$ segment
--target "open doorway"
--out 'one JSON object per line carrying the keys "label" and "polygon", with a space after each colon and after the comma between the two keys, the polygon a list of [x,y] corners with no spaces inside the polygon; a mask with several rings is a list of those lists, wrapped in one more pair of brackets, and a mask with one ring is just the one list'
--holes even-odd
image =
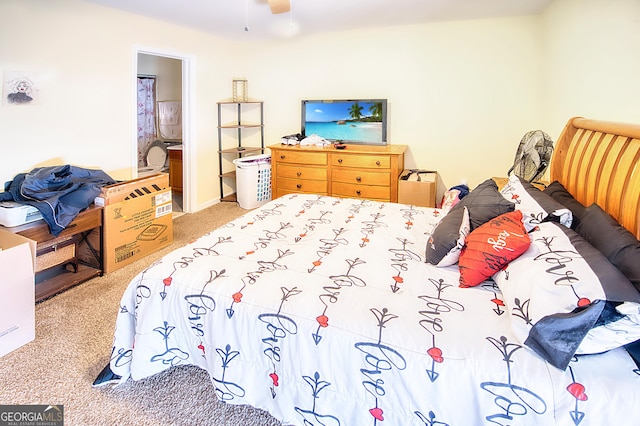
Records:
{"label": "open doorway", "polygon": [[[136,90],[136,136],[134,144],[135,158],[134,177],[140,177],[161,171],[168,173],[172,192],[174,216],[192,211],[189,202],[191,192],[189,186],[190,165],[188,101],[189,97],[188,58],[149,49],[136,49],[136,68],[135,72]],[[149,125],[148,129],[141,131],[141,125]]]}

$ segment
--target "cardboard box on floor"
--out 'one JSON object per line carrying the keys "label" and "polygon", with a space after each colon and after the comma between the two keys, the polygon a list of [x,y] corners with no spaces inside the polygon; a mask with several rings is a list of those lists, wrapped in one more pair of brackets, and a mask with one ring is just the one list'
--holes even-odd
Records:
{"label": "cardboard box on floor", "polygon": [[173,239],[171,190],[166,172],[105,187],[96,202],[101,198],[104,206],[103,211],[103,253],[104,273],[108,273],[129,264],[171,244]]}
{"label": "cardboard box on floor", "polygon": [[99,196],[95,198],[94,203],[99,206],[104,206],[121,202],[127,200],[162,191],[169,188],[168,183],[169,175],[166,173],[158,173],[149,176],[126,181],[103,187]]}
{"label": "cardboard box on floor", "polygon": [[437,177],[437,171],[428,171],[420,173],[420,181],[414,180],[406,180],[402,178],[412,174],[412,170],[403,170],[398,181],[398,203],[427,207],[436,207],[436,201]]}
{"label": "cardboard box on floor", "polygon": [[1,294],[0,301],[0,357],[35,339],[35,274],[36,242],[21,236],[5,230],[0,230],[0,289]]}

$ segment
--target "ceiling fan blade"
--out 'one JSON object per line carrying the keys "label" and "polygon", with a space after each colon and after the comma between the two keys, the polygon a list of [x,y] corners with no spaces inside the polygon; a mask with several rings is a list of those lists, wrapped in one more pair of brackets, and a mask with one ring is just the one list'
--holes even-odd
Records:
{"label": "ceiling fan blade", "polygon": [[290,0],[268,0],[271,10],[273,14],[277,14],[287,12],[291,11],[290,10]]}

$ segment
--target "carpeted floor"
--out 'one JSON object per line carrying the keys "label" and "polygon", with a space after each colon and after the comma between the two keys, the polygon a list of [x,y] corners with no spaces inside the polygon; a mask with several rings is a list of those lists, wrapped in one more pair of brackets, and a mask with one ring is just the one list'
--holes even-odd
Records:
{"label": "carpeted floor", "polygon": [[174,220],[174,243],[169,247],[104,276],[95,278],[43,302],[36,305],[36,340],[0,358],[0,404],[63,404],[65,425],[175,425],[276,426],[281,424],[265,412],[249,407],[223,404],[217,401],[209,376],[205,371],[189,366],[175,368],[147,379],[135,382],[131,380],[117,387],[108,386],[95,389],[90,385],[109,360],[115,321],[121,295],[130,280],[150,263],[170,251],[246,212],[234,203],[220,203],[200,212],[182,215]]}

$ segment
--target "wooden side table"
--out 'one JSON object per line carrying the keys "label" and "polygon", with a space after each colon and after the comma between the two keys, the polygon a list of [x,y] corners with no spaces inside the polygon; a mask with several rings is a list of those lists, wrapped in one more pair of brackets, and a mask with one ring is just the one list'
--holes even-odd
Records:
{"label": "wooden side table", "polygon": [[0,226],[4,230],[18,234],[37,242],[35,302],[41,301],[96,276],[101,275],[103,270],[102,249],[102,207],[92,206],[83,211],[57,236],[50,234],[48,226],[44,219],[23,225],[8,228]]}

